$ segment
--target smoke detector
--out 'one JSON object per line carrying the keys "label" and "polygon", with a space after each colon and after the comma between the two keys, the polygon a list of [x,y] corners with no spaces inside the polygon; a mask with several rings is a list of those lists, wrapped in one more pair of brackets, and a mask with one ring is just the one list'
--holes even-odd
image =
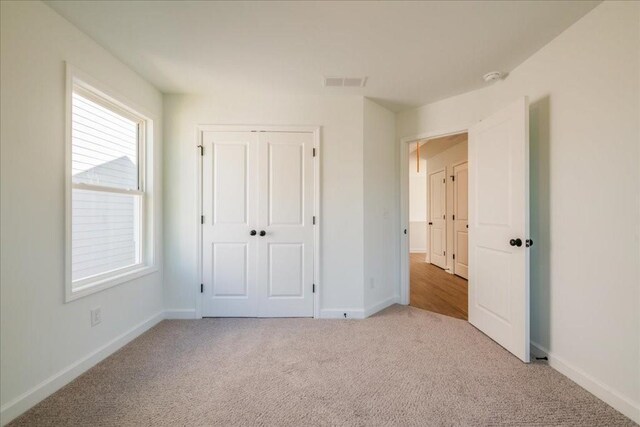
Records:
{"label": "smoke detector", "polygon": [[367,81],[367,77],[339,77],[334,76],[330,77],[324,77],[324,87],[364,87]]}
{"label": "smoke detector", "polygon": [[505,75],[501,72],[497,71],[493,71],[488,73],[483,76],[484,81],[487,83],[492,83],[502,79]]}

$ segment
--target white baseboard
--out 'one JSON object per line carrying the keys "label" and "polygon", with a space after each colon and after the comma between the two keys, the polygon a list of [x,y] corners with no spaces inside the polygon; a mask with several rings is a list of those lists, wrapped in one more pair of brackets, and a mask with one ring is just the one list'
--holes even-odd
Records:
{"label": "white baseboard", "polygon": [[4,426],[17,417],[94,366],[134,339],[154,326],[164,319],[164,312],[160,312],[120,335],[91,353],[70,365],[4,405],[0,409],[0,425]]}
{"label": "white baseboard", "polygon": [[320,311],[320,319],[363,319],[370,316],[399,301],[399,296],[392,296],[365,309],[353,308],[322,309]]}
{"label": "white baseboard", "polygon": [[547,357],[549,366],[561,373],[597,397],[640,425],[640,404],[631,400],[605,384],[594,378],[585,372],[562,359],[556,356],[544,347],[531,341],[531,354],[536,357]]}
{"label": "white baseboard", "polygon": [[369,307],[364,309],[364,317],[366,318],[396,303],[399,301],[399,297],[393,296],[384,300]]}
{"label": "white baseboard", "polygon": [[165,310],[164,315],[164,319],[196,319],[196,309],[171,309],[169,310]]}
{"label": "white baseboard", "polygon": [[426,253],[426,248],[410,248],[410,253]]}
{"label": "white baseboard", "polygon": [[361,319],[365,318],[363,309],[350,308],[341,308],[337,309],[320,309],[320,319]]}

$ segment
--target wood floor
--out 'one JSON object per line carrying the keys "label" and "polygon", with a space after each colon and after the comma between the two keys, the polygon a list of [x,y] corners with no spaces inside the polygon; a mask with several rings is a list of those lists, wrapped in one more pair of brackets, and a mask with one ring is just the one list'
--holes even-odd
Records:
{"label": "wood floor", "polygon": [[424,253],[410,253],[410,305],[419,308],[464,320],[468,320],[468,281],[462,278],[448,273],[436,266],[426,263]]}

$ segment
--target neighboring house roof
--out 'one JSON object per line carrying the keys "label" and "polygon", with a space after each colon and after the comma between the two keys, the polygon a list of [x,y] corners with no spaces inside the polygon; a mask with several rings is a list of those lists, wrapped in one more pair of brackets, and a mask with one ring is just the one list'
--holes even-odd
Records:
{"label": "neighboring house roof", "polygon": [[120,188],[137,188],[137,167],[128,156],[123,156],[113,160],[103,163],[85,171],[74,175],[72,180],[77,183],[108,185],[116,186]]}

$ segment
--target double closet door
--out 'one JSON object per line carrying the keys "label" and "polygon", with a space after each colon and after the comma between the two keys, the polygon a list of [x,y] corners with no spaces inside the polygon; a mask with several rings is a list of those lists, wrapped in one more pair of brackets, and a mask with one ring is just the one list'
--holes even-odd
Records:
{"label": "double closet door", "polygon": [[202,136],[203,153],[202,176],[202,279],[202,317],[313,317],[314,223],[314,163],[313,154],[314,134],[310,132],[266,132],[244,131],[233,132],[203,131]]}

